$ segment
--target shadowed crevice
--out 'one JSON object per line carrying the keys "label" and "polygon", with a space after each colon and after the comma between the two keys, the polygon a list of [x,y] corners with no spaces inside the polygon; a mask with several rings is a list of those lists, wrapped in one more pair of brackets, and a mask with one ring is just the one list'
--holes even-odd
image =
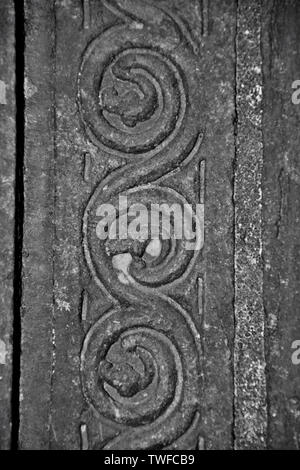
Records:
{"label": "shadowed crevice", "polygon": [[20,380],[21,348],[21,315],[22,293],[22,256],[23,234],[24,208],[24,110],[25,106],[24,91],[24,41],[25,37],[24,22],[24,6],[22,1],[15,0],[15,59],[16,63],[15,74],[16,116],[16,157],[15,180],[15,218],[14,241],[14,280],[13,285],[14,289],[13,300],[13,350],[12,361],[13,365],[12,380],[12,413],[11,444],[12,449],[18,449],[19,419],[19,402]]}

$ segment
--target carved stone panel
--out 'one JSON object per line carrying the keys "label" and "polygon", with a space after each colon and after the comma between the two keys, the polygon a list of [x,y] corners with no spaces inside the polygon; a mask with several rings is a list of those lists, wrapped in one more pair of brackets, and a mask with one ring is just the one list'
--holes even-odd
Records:
{"label": "carved stone panel", "polygon": [[[232,168],[234,156],[234,58],[235,2],[215,2],[208,7],[207,1],[175,2],[113,1],[74,1],[41,2],[38,8],[28,1],[27,72],[32,91],[27,101],[27,113],[41,117],[27,122],[27,164],[42,183],[33,190],[28,182],[27,191],[25,247],[30,245],[46,231],[49,254],[37,244],[35,254],[41,259],[39,272],[32,272],[32,248],[25,263],[24,310],[24,368],[22,384],[21,441],[22,448],[163,449],[231,448],[232,444],[233,389],[232,364],[233,324],[233,235]],[[176,205],[182,209],[188,204],[197,212],[198,229],[192,239],[100,241],[97,235],[100,205],[110,204],[116,208],[118,220],[125,216],[119,204],[123,197],[131,205]],[[49,154],[34,158],[30,142],[43,126],[49,126],[51,133],[47,135]],[[37,368],[29,373],[29,357],[38,341],[45,342]],[[44,201],[43,220],[31,219],[30,200]],[[45,292],[42,308],[35,310],[32,288]],[[37,73],[32,67],[38,55],[49,58]],[[46,388],[37,397],[32,388],[41,379]],[[53,299],[47,300],[47,282],[53,285]],[[39,339],[32,338],[32,328],[39,330]],[[37,421],[36,432],[30,427],[33,420]],[[194,250],[186,249],[187,243],[193,243]],[[42,35],[38,48],[35,40]],[[54,261],[50,266],[51,250]],[[34,412],[31,401],[35,397]]]}

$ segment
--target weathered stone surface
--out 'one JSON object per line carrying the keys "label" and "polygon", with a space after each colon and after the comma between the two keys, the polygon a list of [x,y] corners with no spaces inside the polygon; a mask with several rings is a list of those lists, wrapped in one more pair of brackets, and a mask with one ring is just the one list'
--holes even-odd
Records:
{"label": "weathered stone surface", "polygon": [[1,144],[0,157],[0,217],[1,221],[0,228],[1,247],[0,254],[0,270],[1,274],[0,287],[0,449],[6,449],[10,448],[11,430],[11,395],[12,373],[12,340],[13,306],[14,252],[14,217],[15,209],[14,205],[15,195],[14,191],[15,171],[15,115],[16,111],[15,104],[15,55],[14,12],[13,1],[9,0],[0,4],[0,140]]}
{"label": "weathered stone surface", "polygon": [[261,45],[261,0],[254,1],[242,0],[238,2],[236,48],[236,109],[237,113],[235,170],[234,177],[235,233],[235,252],[234,256],[235,278],[235,335],[234,358],[235,444],[236,449],[254,449],[265,448],[267,419],[264,337],[263,277],[262,258],[262,190],[261,186],[263,157],[262,126],[262,68]]}
{"label": "weathered stone surface", "polygon": [[234,131],[235,109],[235,46],[234,42],[236,21],[236,2],[209,1],[208,30],[203,40],[204,48],[200,55],[200,67],[204,67],[206,80],[203,86],[209,107],[205,143],[202,152],[206,160],[205,239],[203,256],[205,265],[204,272],[204,299],[201,334],[203,338],[204,366],[203,425],[206,449],[230,449],[233,445],[233,353],[234,323],[233,300],[234,296],[233,285],[233,166],[235,152]]}
{"label": "weathered stone surface", "polygon": [[299,313],[300,297],[300,162],[299,154],[300,138],[299,128],[300,122],[300,104],[293,104],[292,95],[296,90],[291,87],[295,80],[300,80],[300,5],[298,1],[263,1],[263,37],[262,48],[264,59],[264,162],[263,185],[264,294],[264,302],[266,318],[266,343],[268,386],[268,414],[269,420],[268,447],[272,449],[300,449],[300,375],[299,354],[295,357],[299,362],[294,364],[291,357],[300,344],[300,317]]}
{"label": "weathered stone surface", "polygon": [[55,128],[54,77],[54,49],[55,28],[53,2],[46,1],[25,2],[26,29],[25,66],[25,139],[24,174],[24,190],[25,194],[23,246],[23,271],[22,324],[20,404],[20,447],[26,449],[48,449],[51,423],[51,396],[52,370],[55,353],[53,347],[53,294],[54,284],[53,269],[55,190],[54,182],[55,162],[54,132]]}

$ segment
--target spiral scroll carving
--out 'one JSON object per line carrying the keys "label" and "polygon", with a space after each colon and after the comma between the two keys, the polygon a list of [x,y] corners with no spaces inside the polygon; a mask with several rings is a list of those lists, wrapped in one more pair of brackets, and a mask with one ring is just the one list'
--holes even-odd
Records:
{"label": "spiral scroll carving", "polygon": [[202,137],[201,123],[203,119],[201,107],[193,99],[194,90],[200,86],[195,73],[188,77],[182,71],[196,62],[193,49],[179,21],[168,13],[143,1],[116,0],[103,3],[121,19],[122,23],[108,29],[90,43],[85,52],[78,77],[78,99],[80,114],[88,136],[100,151],[125,159],[127,163],[106,177],[97,187],[86,208],[83,220],[84,253],[90,271],[95,282],[113,303],[114,307],[94,324],[85,337],[81,358],[81,369],[83,389],[87,401],[103,419],[116,429],[116,436],[107,443],[97,443],[96,447],[107,449],[125,449],[164,448],[170,446],[186,432],[199,418],[200,369],[199,364],[199,335],[190,314],[168,296],[169,288],[182,282],[190,271],[203,244],[196,233],[194,241],[196,248],[193,252],[186,249],[186,239],[159,240],[151,252],[150,240],[102,241],[96,236],[97,210],[100,204],[110,203],[117,208],[119,196],[126,196],[129,204],[149,204],[175,203],[182,207],[190,201],[166,185],[164,178],[198,153]]}

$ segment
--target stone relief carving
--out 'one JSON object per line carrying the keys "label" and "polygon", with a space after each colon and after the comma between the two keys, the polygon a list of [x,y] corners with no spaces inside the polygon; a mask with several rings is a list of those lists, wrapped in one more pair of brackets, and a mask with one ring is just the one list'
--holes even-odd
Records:
{"label": "stone relief carving", "polygon": [[[101,152],[111,154],[126,162],[99,182],[87,205],[83,218],[83,233],[84,255],[94,282],[112,303],[112,308],[102,315],[91,327],[85,336],[81,357],[81,372],[83,393],[95,419],[104,420],[114,431],[114,436],[105,442],[100,438],[90,440],[88,426],[82,425],[83,447],[109,449],[186,448],[197,443],[197,428],[200,418],[199,405],[201,398],[201,359],[200,336],[189,311],[172,298],[172,290],[188,278],[203,245],[203,232],[195,236],[196,250],[186,250],[186,240],[159,240],[154,247],[153,241],[122,240],[114,241],[98,239],[96,234],[97,210],[100,204],[110,203],[117,207],[118,196],[126,196],[129,204],[177,203],[181,206],[194,202],[167,184],[169,179],[191,163],[197,161],[203,137],[205,121],[204,110],[193,95],[200,85],[197,75],[200,60],[197,56],[198,47],[179,17],[163,8],[159,1],[155,6],[144,1],[111,1],[103,1],[103,5],[115,14],[118,22],[93,39],[85,50],[78,77],[78,102],[80,115],[88,137]],[[199,202],[204,206],[204,160],[200,166],[201,182]],[[192,67],[195,73],[188,74],[184,71]],[[86,299],[83,308],[88,309]]]}

